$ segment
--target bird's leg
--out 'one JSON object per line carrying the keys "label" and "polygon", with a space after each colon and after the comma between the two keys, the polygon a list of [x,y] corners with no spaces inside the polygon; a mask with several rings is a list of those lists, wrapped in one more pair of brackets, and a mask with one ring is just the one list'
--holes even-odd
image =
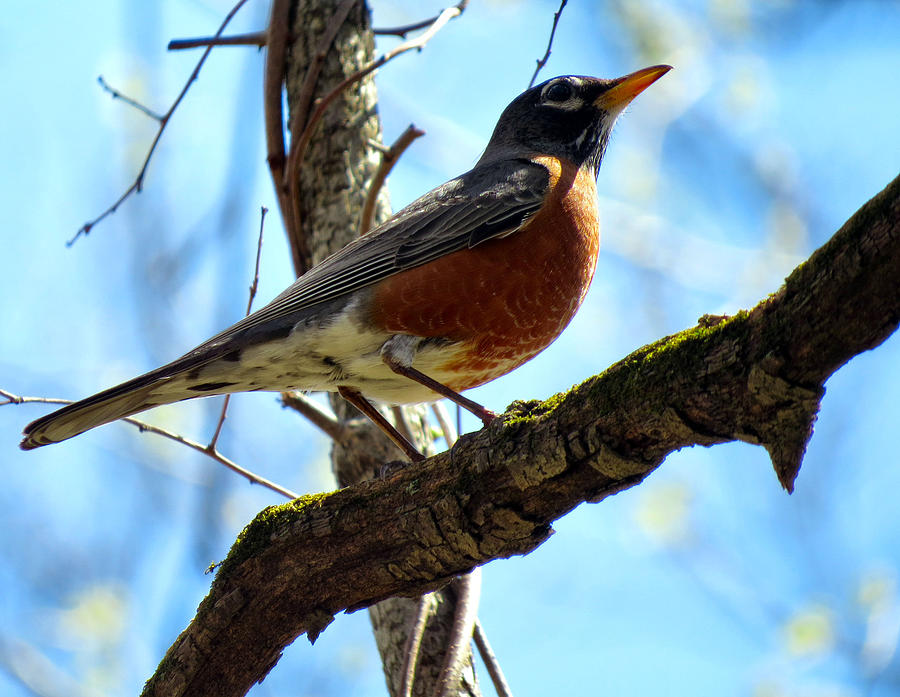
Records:
{"label": "bird's leg", "polygon": [[418,451],[415,446],[394,427],[375,406],[370,403],[358,390],[345,386],[338,386],[338,392],[342,398],[351,404],[378,426],[406,455],[413,462],[419,462],[424,460],[425,456]]}
{"label": "bird's leg", "polygon": [[408,378],[425,386],[470,412],[480,419],[486,427],[496,418],[496,414],[476,402],[465,397],[443,384],[401,361],[389,351],[382,349],[382,359],[393,372]]}

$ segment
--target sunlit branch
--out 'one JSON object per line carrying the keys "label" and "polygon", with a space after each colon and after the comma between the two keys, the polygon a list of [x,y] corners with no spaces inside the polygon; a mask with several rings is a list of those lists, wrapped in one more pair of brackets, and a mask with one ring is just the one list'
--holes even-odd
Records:
{"label": "sunlit branch", "polygon": [[[141,431],[155,434],[186,446],[209,457],[247,479],[251,483],[263,486],[290,499],[298,498],[298,494],[244,468],[217,451],[181,435],[147,423],[131,417],[127,417],[120,420],[135,426]],[[36,403],[70,405],[73,401],[54,398],[19,396],[0,388],[0,396],[8,400],[0,405]]]}
{"label": "sunlit branch", "polygon": [[[436,16],[426,20],[402,26],[390,28],[373,28],[373,34],[383,36],[398,36],[405,39],[407,34],[427,27],[436,21],[438,17]],[[455,5],[462,13],[468,5],[468,0],[465,0]]]}
{"label": "sunlit branch", "polygon": [[426,134],[411,123],[388,149],[382,151],[382,159],[369,187],[360,219],[359,232],[361,236],[370,230],[373,224],[375,209],[379,193],[383,187],[387,177],[394,166],[405,151],[414,140]]}
{"label": "sunlit branch", "polygon": [[536,67],[528,86],[529,88],[533,86],[539,73],[546,64],[550,56],[553,42],[560,17],[567,3],[567,0],[561,0],[559,8],[554,14],[550,35],[545,53],[542,58],[536,61]]}
{"label": "sunlit branch", "polygon": [[[261,207],[261,212],[256,255],[254,273],[253,279],[249,288],[249,296],[245,316],[249,315],[258,289],[259,273],[264,227],[265,217],[268,211],[267,207]],[[214,451],[226,418],[227,412],[230,402],[231,394],[227,394],[224,399],[220,415],[213,435],[207,447]]]}
{"label": "sunlit branch", "polygon": [[169,50],[181,50],[202,47],[229,46],[256,46],[261,48],[266,45],[268,35],[266,31],[260,31],[224,37],[218,37],[220,36],[185,39],[177,39],[170,41],[166,48]]}
{"label": "sunlit branch", "polygon": [[97,79],[103,90],[110,94],[113,99],[119,100],[140,111],[149,117],[159,122],[163,120],[163,116],[159,114],[137,101],[125,95],[109,85],[101,75]]}

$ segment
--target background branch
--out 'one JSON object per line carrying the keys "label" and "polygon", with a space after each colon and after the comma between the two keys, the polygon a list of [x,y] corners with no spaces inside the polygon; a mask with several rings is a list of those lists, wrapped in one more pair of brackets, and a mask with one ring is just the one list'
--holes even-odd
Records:
{"label": "background branch", "polygon": [[558,24],[563,11],[567,3],[567,0],[561,0],[559,8],[554,14],[550,33],[546,49],[542,58],[536,60],[536,66],[534,72],[528,85],[529,88],[534,85],[539,74],[549,59]]}
{"label": "background branch", "polygon": [[[71,246],[82,235],[88,235],[94,226],[116,211],[120,205],[132,195],[141,192],[144,178],[151,160],[171,117],[182,101],[193,83],[197,78],[202,67],[214,46],[210,44],[201,56],[180,92],[168,110],[160,117],[146,108],[138,107],[160,122],[159,128],[151,143],[142,166],[133,182],[113,204],[97,217],[83,225],[72,238],[67,241],[67,246]],[[219,37],[236,14],[248,0],[239,0],[225,17],[214,37]],[[132,100],[128,100],[133,107],[138,105]]]}
{"label": "background branch", "polygon": [[[252,484],[257,484],[267,488],[287,498],[292,499],[298,497],[296,493],[269,480],[239,465],[219,452],[215,447],[215,438],[209,445],[204,445],[185,436],[132,417],[127,417],[120,420],[135,426],[139,431],[157,435],[187,447],[203,454],[248,480]],[[42,397],[20,396],[0,388],[0,396],[7,401],[0,402],[0,406],[8,404],[23,404],[36,403],[65,405],[71,404],[72,400]]]}
{"label": "background branch", "polygon": [[157,113],[134,99],[130,98],[108,84],[101,74],[97,80],[103,90],[111,95],[114,100],[119,100],[128,105],[140,111],[147,116],[159,122],[163,120],[163,116]]}
{"label": "background branch", "polygon": [[382,160],[370,184],[361,216],[359,230],[361,235],[369,231],[373,225],[376,206],[379,194],[386,181],[388,175],[404,152],[416,139],[425,135],[423,130],[416,128],[414,124],[410,124],[394,142],[391,146],[382,152]]}
{"label": "background branch", "polygon": [[[387,28],[373,28],[373,34],[383,36],[393,35],[405,38],[408,33],[426,28],[433,24],[439,18],[440,14],[422,21],[402,26]],[[468,0],[458,3],[455,7],[461,14],[468,5]]]}
{"label": "background branch", "polygon": [[225,37],[219,36],[185,39],[178,39],[170,41],[166,48],[169,50],[183,50],[201,47],[220,46],[255,46],[260,48],[266,45],[268,37],[267,32],[251,32],[245,34],[226,36]]}

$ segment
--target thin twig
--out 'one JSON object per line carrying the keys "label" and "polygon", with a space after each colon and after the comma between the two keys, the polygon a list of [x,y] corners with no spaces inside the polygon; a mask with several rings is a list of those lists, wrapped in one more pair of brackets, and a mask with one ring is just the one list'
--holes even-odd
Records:
{"label": "thin twig", "polygon": [[333,89],[321,99],[307,121],[301,135],[291,144],[286,175],[288,179],[285,183],[291,192],[292,198],[296,198],[300,169],[302,165],[308,145],[319,122],[327,109],[340,95],[346,87],[359,81],[372,72],[403,53],[414,49],[421,50],[436,33],[452,19],[460,15],[464,7],[454,6],[442,11],[428,29],[415,39],[406,41],[380,57],[367,66],[344,79]]}
{"label": "thin twig", "polygon": [[230,404],[231,395],[230,393],[225,395],[217,424],[213,435],[209,443],[206,447],[207,451],[211,454],[216,453],[216,446],[226,418],[228,408]]}
{"label": "thin twig", "polygon": [[[426,28],[431,24],[437,20],[436,16],[426,20],[411,24],[392,28],[373,28],[373,34],[381,36],[398,36],[405,39],[407,34],[411,32]],[[468,4],[468,0],[463,0],[463,2],[458,3],[456,7],[463,12]]]}
{"label": "thin twig", "polygon": [[390,147],[372,138],[367,138],[366,141],[369,146],[373,149],[383,154],[389,152]]}
{"label": "thin twig", "polygon": [[264,228],[265,218],[268,212],[268,208],[262,206],[260,210],[260,221],[253,279],[249,288],[249,296],[245,316],[250,314],[253,302],[257,293],[258,288],[261,254],[263,242]]}
{"label": "thin twig", "polygon": [[[258,289],[259,273],[264,226],[265,217],[268,211],[267,207],[261,207],[261,214],[255,265],[254,274],[253,279],[249,288],[249,296],[245,316],[249,315]],[[226,394],[223,403],[221,411],[214,433],[207,447],[211,451],[215,451],[217,442],[226,418],[228,408],[230,404],[231,394]]]}
{"label": "thin twig", "polygon": [[8,400],[0,404],[0,406],[11,404],[41,403],[48,404],[55,404],[66,405],[72,403],[71,400],[67,400],[56,398],[49,398],[22,396],[0,389],[0,396]]}
{"label": "thin twig", "polygon": [[446,444],[450,448],[454,445],[458,437],[456,430],[450,421],[449,415],[443,402],[434,402],[432,405],[432,410],[443,433]]}
{"label": "thin twig", "polygon": [[422,595],[418,601],[414,623],[407,637],[403,655],[404,659],[401,671],[401,684],[399,694],[403,697],[412,697],[416,670],[421,649],[421,645],[427,626],[429,611],[433,602],[434,592]]}
{"label": "thin twig", "polygon": [[122,420],[137,426],[140,431],[153,433],[169,439],[202,453],[247,479],[252,483],[264,486],[290,499],[298,498],[298,494],[244,468],[227,458],[217,451],[209,451],[206,446],[180,435],[135,419],[130,416]]}
{"label": "thin twig", "polygon": [[359,234],[363,235],[371,229],[374,219],[375,208],[379,193],[383,187],[387,177],[403,153],[414,140],[425,135],[423,130],[416,128],[414,124],[410,124],[388,149],[382,152],[381,162],[370,184],[364,204],[360,219]]}
{"label": "thin twig", "polygon": [[393,415],[395,428],[405,439],[411,443],[415,440],[413,436],[411,427],[408,420],[406,410],[402,407],[398,405],[394,405],[390,407],[391,414]]}
{"label": "thin twig", "polygon": [[[216,451],[210,451],[207,446],[165,429],[147,423],[131,417],[127,417],[120,420],[135,426],[142,432],[152,433],[186,446],[209,457],[247,479],[253,484],[261,485],[291,499],[297,498],[298,494],[244,468]],[[9,404],[41,403],[70,405],[73,401],[54,398],[19,396],[4,390],[0,389],[0,396],[8,400],[0,405]]]}
{"label": "thin twig", "polygon": [[123,94],[109,85],[101,75],[97,79],[103,90],[110,94],[113,99],[117,99],[140,111],[151,118],[157,121],[162,121],[163,116],[159,114],[137,101]]}
{"label": "thin twig", "polygon": [[171,40],[167,46],[167,50],[173,51],[203,47],[226,46],[256,46],[260,48],[266,45],[268,36],[267,31],[257,31],[248,33],[223,37],[218,36],[186,39],[179,39]]}
{"label": "thin twig", "polygon": [[488,640],[480,621],[476,619],[473,636],[475,644],[491,678],[493,684],[498,697],[512,697],[512,691],[504,676],[497,659]]}
{"label": "thin twig", "polygon": [[551,53],[551,49],[558,23],[564,8],[567,4],[567,0],[561,0],[559,8],[554,14],[552,26],[546,50],[544,56],[540,59],[536,61],[537,64],[528,87],[531,88],[534,84],[540,71],[546,64]]}
{"label": "thin twig", "polygon": [[[84,224],[65,245],[70,246],[80,237],[88,235],[94,226],[116,211],[121,204],[133,194],[141,192],[145,175],[152,157],[171,117],[183,99],[191,85],[196,79],[205,61],[214,47],[208,46],[199,60],[181,91],[166,113],[159,118],[160,126],[152,142],[140,171],[132,184],[109,208],[96,218]],[[218,38],[231,20],[247,0],[238,0],[238,2],[226,16],[215,35]]]}
{"label": "thin twig", "polygon": [[334,441],[341,441],[346,435],[346,427],[337,419],[334,414],[299,392],[286,392],[281,394],[282,405],[299,413],[316,426]]}

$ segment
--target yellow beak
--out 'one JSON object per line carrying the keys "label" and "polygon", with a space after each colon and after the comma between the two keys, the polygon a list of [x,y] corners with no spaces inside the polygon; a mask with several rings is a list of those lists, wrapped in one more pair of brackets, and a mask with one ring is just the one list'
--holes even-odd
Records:
{"label": "yellow beak", "polygon": [[673,68],[667,65],[658,65],[642,69],[612,81],[612,85],[595,100],[594,105],[599,108],[609,112],[617,113],[626,107],[636,96]]}

